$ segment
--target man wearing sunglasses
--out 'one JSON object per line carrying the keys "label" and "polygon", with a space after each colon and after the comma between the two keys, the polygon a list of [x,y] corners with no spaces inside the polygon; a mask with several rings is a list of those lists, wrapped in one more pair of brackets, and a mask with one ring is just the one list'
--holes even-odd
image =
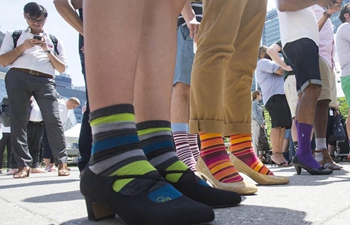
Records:
{"label": "man wearing sunglasses", "polygon": [[[30,168],[33,160],[28,150],[27,137],[27,130],[26,126],[29,118],[29,104],[31,96],[34,96],[41,110],[47,132],[50,145],[54,154],[55,162],[59,166],[58,176],[68,176],[69,172],[67,168],[67,153],[65,147],[65,142],[64,135],[58,112],[58,103],[56,97],[55,78],[55,69],[61,74],[65,69],[65,52],[61,43],[54,44],[44,27],[48,14],[47,10],[41,5],[34,2],[30,2],[24,6],[24,18],[27,22],[29,28],[19,31],[20,35],[15,39],[14,31],[8,31],[3,41],[0,53],[0,66],[10,66],[5,78],[6,87],[11,109],[11,129],[13,150],[16,161],[18,165],[18,171],[14,174],[14,178],[24,178],[29,176]],[[55,51],[55,45],[57,45],[57,51]]]}

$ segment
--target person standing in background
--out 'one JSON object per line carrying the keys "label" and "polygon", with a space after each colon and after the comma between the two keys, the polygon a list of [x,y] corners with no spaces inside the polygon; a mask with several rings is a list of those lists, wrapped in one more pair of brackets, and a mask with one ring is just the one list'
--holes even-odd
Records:
{"label": "person standing in background", "polygon": [[55,37],[44,29],[44,26],[48,16],[48,12],[43,6],[33,2],[29,2],[24,6],[23,15],[28,25],[25,29],[16,32],[18,38],[15,42],[13,35],[15,31],[8,31],[3,41],[0,52],[0,66],[9,66],[10,70],[6,73],[5,80],[6,88],[10,104],[14,106],[11,110],[11,125],[12,145],[15,158],[18,165],[18,171],[14,174],[14,178],[25,178],[29,176],[32,163],[32,158],[29,153],[27,145],[27,131],[26,127],[28,123],[29,107],[30,97],[34,96],[41,110],[48,133],[48,139],[53,149],[55,161],[59,166],[58,176],[69,176],[67,165],[67,152],[65,146],[65,140],[62,125],[59,119],[58,110],[57,93],[55,85],[55,70],[60,73],[64,72],[66,68],[65,59],[65,51],[61,42]]}
{"label": "person standing in background", "polygon": [[252,94],[252,142],[255,153],[256,153],[261,161],[264,161],[264,156],[258,146],[261,129],[265,129],[265,124],[263,107],[261,106],[259,102],[260,102],[262,98],[262,94],[259,90],[255,90]]}
{"label": "person standing in background", "polygon": [[262,91],[264,104],[266,109],[269,113],[271,120],[271,131],[270,136],[272,148],[272,154],[271,159],[279,166],[290,166],[284,157],[283,152],[284,134],[286,128],[290,128],[292,123],[290,110],[285,96],[283,87],[284,81],[283,77],[284,71],[277,63],[273,61],[267,52],[267,46],[261,46],[259,49],[259,60],[257,64],[256,73],[256,81],[260,86]]}

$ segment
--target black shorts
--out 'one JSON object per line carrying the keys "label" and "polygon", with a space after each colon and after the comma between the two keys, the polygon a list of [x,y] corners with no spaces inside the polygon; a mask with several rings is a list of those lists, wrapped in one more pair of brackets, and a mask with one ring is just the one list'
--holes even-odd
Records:
{"label": "black shorts", "polygon": [[272,128],[277,127],[284,127],[288,129],[291,128],[292,123],[292,119],[290,111],[285,95],[273,95],[268,101],[265,106],[266,110],[268,111],[271,118],[271,124]]}
{"label": "black shorts", "polygon": [[299,95],[308,85],[312,84],[316,84],[322,86],[320,74],[319,63],[319,51],[318,47],[314,41],[308,38],[303,38],[292,42],[288,43],[284,46],[283,50],[295,73],[297,91]]}

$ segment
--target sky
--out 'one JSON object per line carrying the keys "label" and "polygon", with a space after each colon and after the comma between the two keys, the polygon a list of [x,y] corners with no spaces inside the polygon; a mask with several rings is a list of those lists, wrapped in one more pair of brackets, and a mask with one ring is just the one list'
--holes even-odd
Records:
{"label": "sky", "polygon": [[[55,8],[52,0],[32,0],[44,6],[47,10],[49,15],[46,23],[44,27],[48,32],[54,35],[62,41],[66,51],[66,62],[68,66],[66,73],[69,74],[72,79],[73,86],[84,86],[84,80],[81,71],[80,61],[78,53],[78,33],[65,22],[62,18],[57,12]],[[30,2],[30,0],[0,0],[0,30],[4,33],[8,30],[12,30],[25,29],[27,25],[26,21],[23,16],[23,8],[26,3]],[[275,0],[268,0],[268,10],[274,8],[275,4]]]}

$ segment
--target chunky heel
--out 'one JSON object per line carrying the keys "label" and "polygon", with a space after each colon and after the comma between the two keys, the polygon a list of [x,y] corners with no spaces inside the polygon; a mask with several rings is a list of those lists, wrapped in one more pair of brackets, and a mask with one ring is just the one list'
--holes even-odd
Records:
{"label": "chunky heel", "polygon": [[114,211],[100,204],[96,203],[91,200],[87,198],[85,198],[86,205],[88,214],[88,219],[92,221],[99,221],[104,219],[113,218],[115,217],[115,215]]}
{"label": "chunky heel", "polygon": [[[136,175],[114,176],[106,177],[93,173],[88,166],[84,171],[80,184],[80,190],[85,199],[89,220],[101,220],[107,218],[114,217],[116,213],[126,224],[131,225],[177,225],[181,224],[183,225],[207,223],[213,221],[215,217],[214,211],[208,206],[192,200],[175,190],[175,188],[165,182],[165,181],[157,171],[153,171],[143,175]],[[122,179],[141,179],[153,181],[153,184],[147,187],[139,187],[143,188],[140,192],[133,195],[124,195],[118,192],[114,191],[113,186],[115,182]],[[159,181],[166,184],[162,187],[169,188],[167,192],[163,192],[164,197],[152,198],[153,191],[149,191],[149,189],[157,186]]]}
{"label": "chunky heel", "polygon": [[300,167],[296,165],[294,165],[295,168],[298,175],[300,175],[301,171],[301,167]]}

